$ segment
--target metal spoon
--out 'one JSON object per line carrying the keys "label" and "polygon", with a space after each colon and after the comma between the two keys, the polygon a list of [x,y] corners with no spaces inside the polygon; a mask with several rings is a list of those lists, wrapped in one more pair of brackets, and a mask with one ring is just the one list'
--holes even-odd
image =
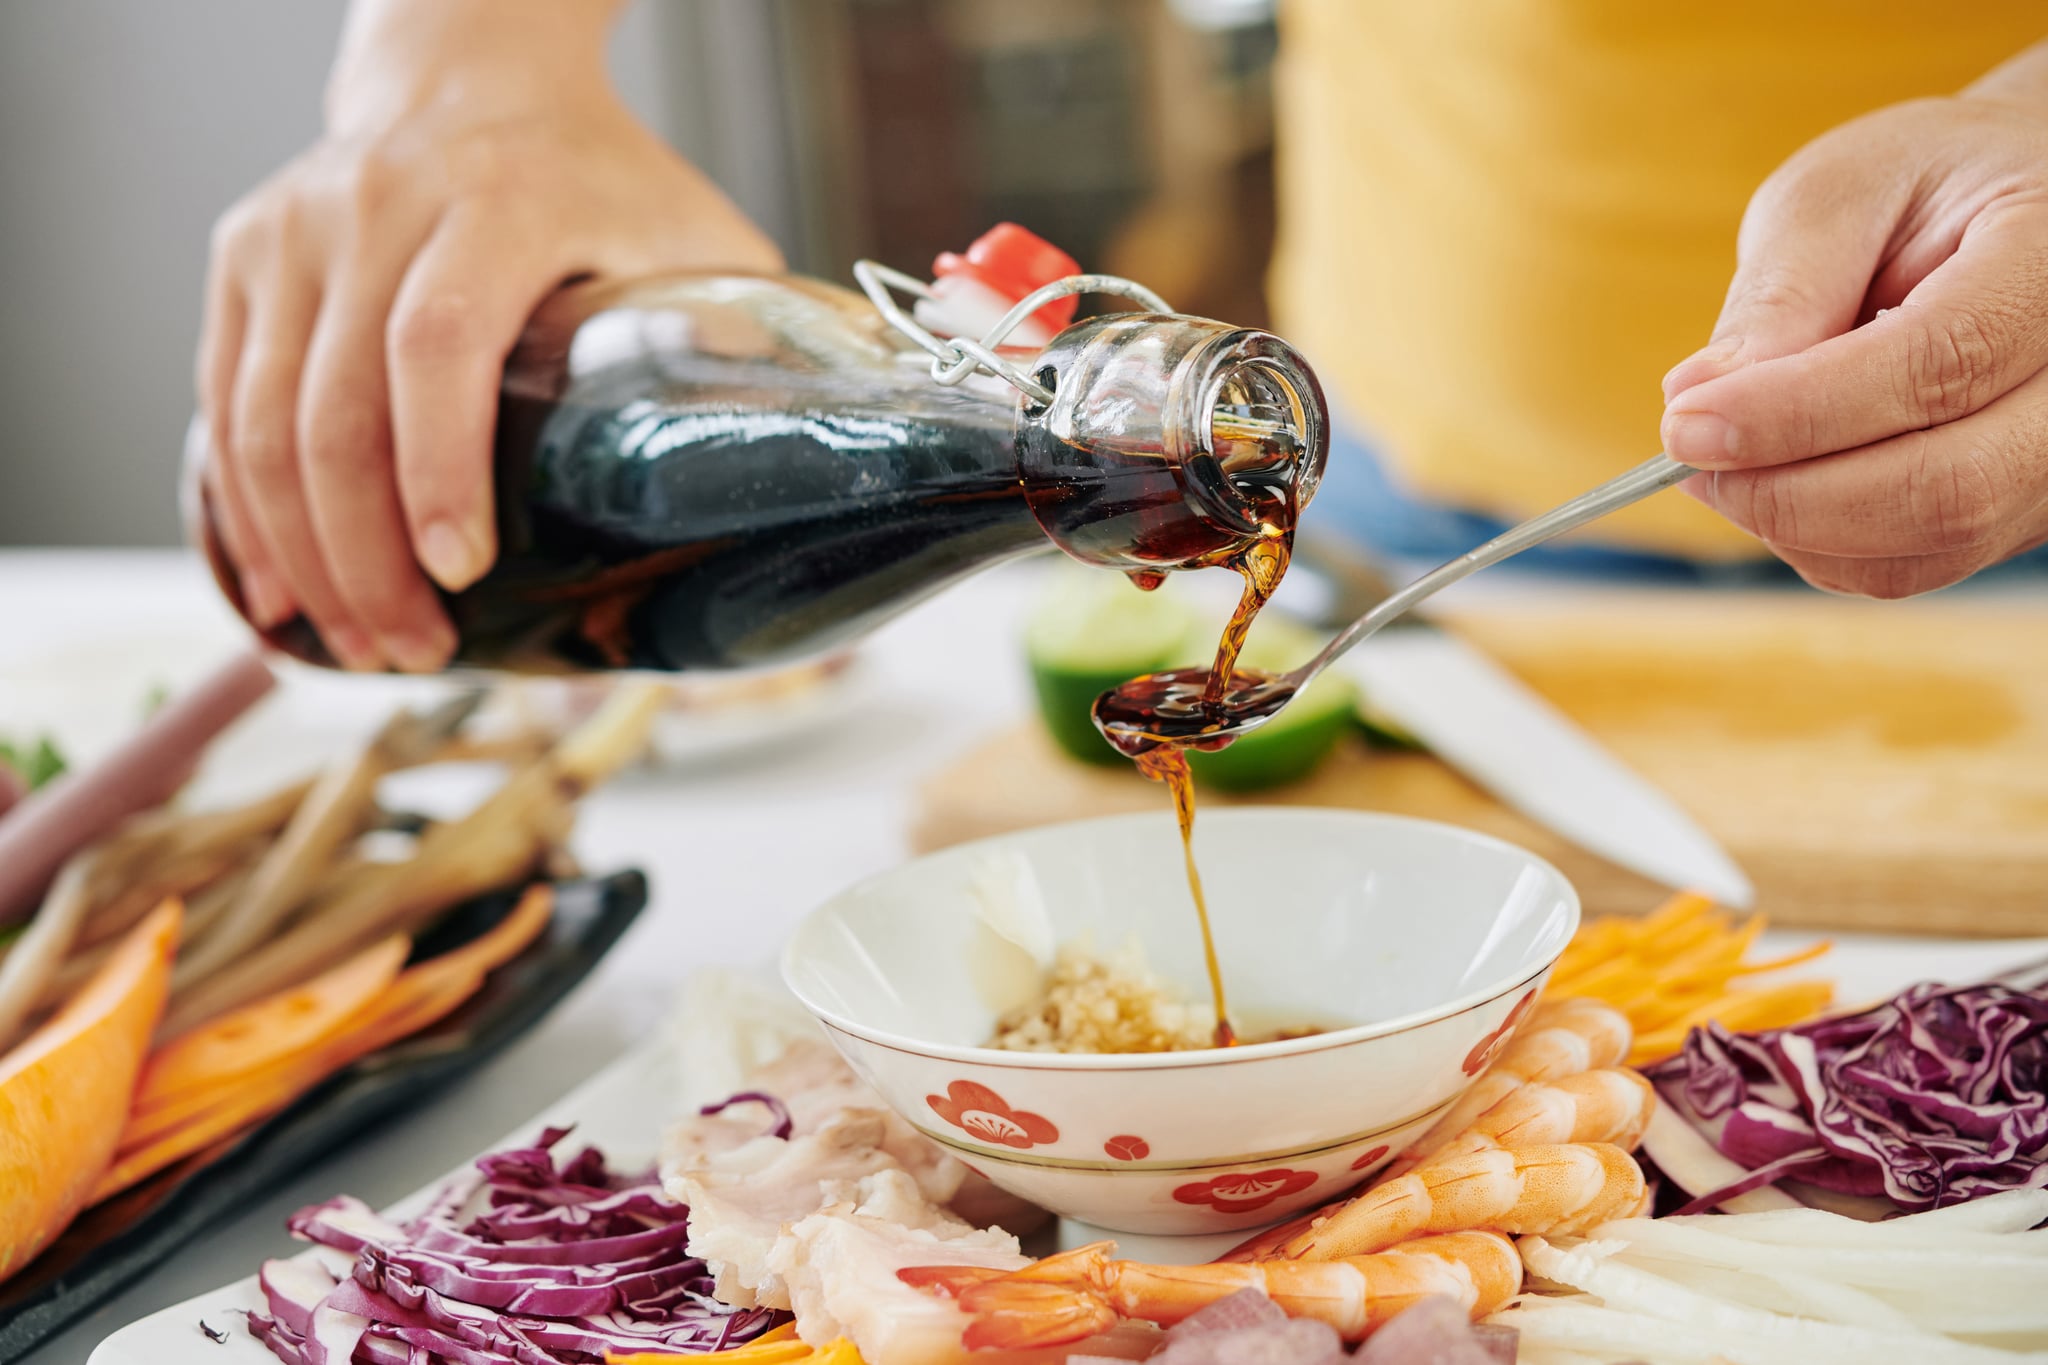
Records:
{"label": "metal spoon", "polygon": [[1208,669],[1183,669],[1137,679],[1099,697],[1094,709],[1095,723],[1116,746],[1132,752],[1164,739],[1191,741],[1213,748],[1270,720],[1313,679],[1349,649],[1439,591],[1483,569],[1679,483],[1697,471],[1661,453],[1629,471],[1510,530],[1392,592],[1339,633],[1312,659],[1295,669],[1228,692],[1220,704],[1204,704]]}

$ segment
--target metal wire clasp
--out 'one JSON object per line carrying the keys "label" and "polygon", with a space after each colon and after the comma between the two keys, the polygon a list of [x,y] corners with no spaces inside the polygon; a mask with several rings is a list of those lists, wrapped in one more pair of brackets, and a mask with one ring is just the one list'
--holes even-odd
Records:
{"label": "metal wire clasp", "polygon": [[1156,293],[1126,278],[1100,274],[1073,275],[1042,286],[1018,301],[978,342],[964,338],[944,339],[927,330],[896,302],[895,290],[919,298],[934,298],[933,289],[922,280],[865,258],[853,265],[854,278],[888,323],[932,356],[931,374],[936,383],[953,387],[978,369],[1000,378],[1040,404],[1050,404],[1055,394],[1031,375],[997,353],[997,347],[1014,330],[1047,303],[1070,296],[1096,292],[1130,299],[1149,312],[1168,313],[1174,311]]}

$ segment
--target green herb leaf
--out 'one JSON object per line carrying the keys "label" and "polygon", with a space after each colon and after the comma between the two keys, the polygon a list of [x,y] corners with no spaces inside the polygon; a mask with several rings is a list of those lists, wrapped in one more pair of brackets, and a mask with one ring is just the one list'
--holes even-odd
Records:
{"label": "green herb leaf", "polygon": [[26,749],[4,740],[0,740],[0,761],[5,763],[17,772],[31,791],[36,790],[65,771],[68,765],[66,759],[47,734],[39,735],[33,746]]}

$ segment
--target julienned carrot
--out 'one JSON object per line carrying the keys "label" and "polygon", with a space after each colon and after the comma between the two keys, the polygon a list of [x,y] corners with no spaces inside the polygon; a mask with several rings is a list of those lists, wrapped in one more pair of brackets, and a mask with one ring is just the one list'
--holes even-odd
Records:
{"label": "julienned carrot", "polygon": [[1638,1035],[1631,1049],[1629,1065],[1638,1065],[1671,1055],[1679,1049],[1692,1028],[1711,1021],[1737,1031],[1777,1028],[1815,1018],[1832,1002],[1833,992],[1829,982],[1801,981],[1764,988],[1738,989],[1692,1010],[1673,1025]]}
{"label": "julienned carrot", "polygon": [[532,886],[505,919],[466,945],[401,972],[345,1023],[298,1052],[275,1058],[258,1069],[226,1073],[213,1086],[191,1086],[179,1093],[178,1111],[144,1110],[131,1115],[131,1128],[122,1132],[118,1155],[90,1194],[95,1204],[279,1111],[334,1072],[365,1055],[415,1033],[451,1013],[479,989],[488,973],[516,956],[544,930],[554,907],[551,887]]}
{"label": "julienned carrot", "polygon": [[1824,981],[1793,981],[1765,987],[1737,985],[1738,980],[1808,961],[1828,950],[1825,942],[1763,962],[1743,960],[1766,925],[1760,914],[1738,923],[1701,895],[1679,894],[1639,920],[1609,917],[1586,924],[1561,956],[1546,993],[1555,997],[1588,996],[1604,1000],[1627,1015],[1637,1035],[1628,1060],[1634,1065],[1675,1052],[1689,1028],[1712,1019],[1734,1028],[1755,1028],[1799,1022],[1823,1011],[1832,1000],[1832,987]]}
{"label": "julienned carrot", "polygon": [[1822,940],[1803,948],[1783,955],[1777,958],[1746,965],[1743,969],[1745,973],[1757,973],[1776,970],[1814,960],[1829,951],[1832,945],[1829,940]]}
{"label": "julienned carrot", "polygon": [[794,1324],[784,1324],[741,1346],[720,1351],[688,1355],[645,1352],[625,1354],[607,1353],[607,1365],[672,1365],[686,1359],[693,1362],[715,1362],[719,1365],[809,1365],[862,1365],[862,1358],[850,1341],[840,1338],[821,1348],[811,1346],[796,1337]]}
{"label": "julienned carrot", "polygon": [[1710,898],[1700,893],[1687,891],[1676,893],[1642,920],[1639,927],[1645,936],[1659,936],[1675,926],[1712,913],[1715,905]]}

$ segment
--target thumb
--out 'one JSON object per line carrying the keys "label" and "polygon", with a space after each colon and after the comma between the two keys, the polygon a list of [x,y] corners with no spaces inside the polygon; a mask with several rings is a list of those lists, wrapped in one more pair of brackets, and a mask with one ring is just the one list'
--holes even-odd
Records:
{"label": "thumb", "polygon": [[[1758,362],[1793,354],[1854,327],[1909,187],[1867,157],[1853,155],[1853,144],[1836,147],[1833,137],[1807,147],[1766,180],[1751,200],[1738,235],[1738,264],[1708,345],[1669,371],[1662,387],[1667,404],[1690,387]],[[1671,447],[1671,419],[1667,417],[1666,448],[1677,459],[1687,458]]]}

